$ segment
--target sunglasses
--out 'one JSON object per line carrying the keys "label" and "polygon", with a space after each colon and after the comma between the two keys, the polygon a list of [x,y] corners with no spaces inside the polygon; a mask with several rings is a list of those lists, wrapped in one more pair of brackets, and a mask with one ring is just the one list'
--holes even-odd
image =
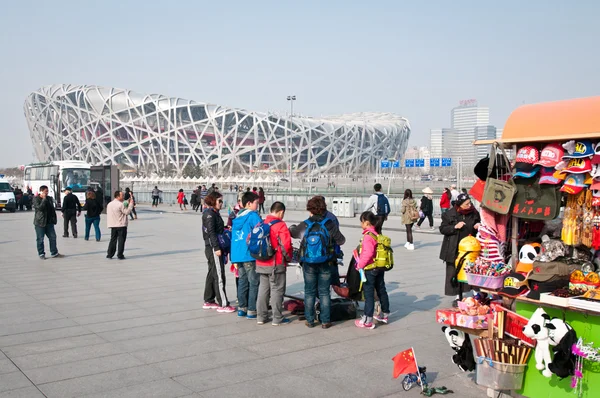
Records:
{"label": "sunglasses", "polygon": [[219,203],[223,203],[223,200],[219,199],[218,202]]}

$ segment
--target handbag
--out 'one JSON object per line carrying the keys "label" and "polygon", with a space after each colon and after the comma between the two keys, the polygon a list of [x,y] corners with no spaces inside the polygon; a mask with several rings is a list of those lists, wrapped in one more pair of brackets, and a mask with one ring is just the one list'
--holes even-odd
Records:
{"label": "handbag", "polygon": [[538,220],[553,220],[560,214],[561,194],[558,188],[554,185],[545,184],[539,185],[539,176],[526,179],[518,179],[515,183],[517,189],[511,210],[512,215],[525,219]]}
{"label": "handbag", "polygon": [[[490,162],[488,166],[488,177],[486,181],[481,205],[486,208],[496,213],[505,215],[510,212],[513,199],[516,192],[516,187],[511,177],[508,181],[504,181],[497,178],[492,178],[496,156],[496,148],[497,144],[492,144],[491,151]],[[508,158],[503,148],[501,148],[505,160],[508,164]]]}
{"label": "handbag", "polygon": [[[506,158],[499,153],[496,153],[495,160],[493,167],[492,173],[497,176],[507,174],[510,170],[510,164]],[[474,168],[474,174],[481,180],[485,182],[489,174],[490,155],[488,154],[485,158],[481,159],[477,163]]]}

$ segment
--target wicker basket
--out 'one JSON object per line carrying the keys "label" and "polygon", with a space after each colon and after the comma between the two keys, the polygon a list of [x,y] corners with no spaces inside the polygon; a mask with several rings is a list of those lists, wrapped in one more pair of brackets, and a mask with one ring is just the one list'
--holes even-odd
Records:
{"label": "wicker basket", "polygon": [[467,273],[467,281],[469,285],[474,286],[483,287],[491,289],[499,289],[503,287],[503,283],[506,275],[500,276],[487,276]]}

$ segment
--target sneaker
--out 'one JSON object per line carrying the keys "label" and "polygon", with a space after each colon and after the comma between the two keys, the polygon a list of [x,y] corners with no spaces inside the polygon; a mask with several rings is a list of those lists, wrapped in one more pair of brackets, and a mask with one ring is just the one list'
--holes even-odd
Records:
{"label": "sneaker", "polygon": [[222,313],[232,313],[236,311],[235,307],[227,306],[225,307],[219,307],[217,308],[217,312]]}
{"label": "sneaker", "polygon": [[253,319],[257,319],[257,315],[255,314],[249,314],[245,317],[248,319],[253,320]]}
{"label": "sneaker", "polygon": [[430,226],[430,230],[432,230],[432,231],[436,229],[432,226],[431,228]]}
{"label": "sneaker", "polygon": [[257,325],[264,325],[265,323],[266,322],[262,320],[258,320],[257,323]]}
{"label": "sneaker", "polygon": [[38,257],[42,260],[46,260],[46,256],[45,255],[41,255]]}
{"label": "sneaker", "polygon": [[50,256],[53,258],[62,258],[66,257],[62,254],[58,253],[55,254]]}
{"label": "sneaker", "polygon": [[409,248],[407,247],[411,244],[408,242],[406,242],[404,246],[405,248]]}
{"label": "sneaker", "polygon": [[238,310],[237,315],[239,317],[245,317],[247,316],[247,312],[243,310]]}
{"label": "sneaker", "polygon": [[285,325],[291,323],[291,320],[287,318],[284,318],[278,323],[273,322],[272,325],[272,326],[276,326]]}
{"label": "sneaker", "polygon": [[305,321],[305,326],[306,326],[310,328],[312,328],[316,326],[316,323],[314,322],[310,323],[312,322]]}
{"label": "sneaker", "polygon": [[386,315],[374,315],[373,318],[379,322],[386,324],[388,323],[388,316]]}
{"label": "sneaker", "polygon": [[374,327],[376,326],[372,323],[365,323],[362,319],[358,319],[356,320],[355,321],[355,326],[359,328],[372,329],[376,328]]}
{"label": "sneaker", "polygon": [[412,251],[416,250],[415,249],[414,244],[410,244],[407,246],[407,250]]}
{"label": "sneaker", "polygon": [[121,256],[119,257],[118,255],[118,259],[120,260],[124,260],[127,258],[125,256]]}
{"label": "sneaker", "polygon": [[330,322],[328,323],[324,323],[321,325],[322,329],[327,329],[333,326],[334,325]]}
{"label": "sneaker", "polygon": [[218,304],[217,304],[213,302],[205,302],[202,308],[206,310],[216,309],[219,308]]}

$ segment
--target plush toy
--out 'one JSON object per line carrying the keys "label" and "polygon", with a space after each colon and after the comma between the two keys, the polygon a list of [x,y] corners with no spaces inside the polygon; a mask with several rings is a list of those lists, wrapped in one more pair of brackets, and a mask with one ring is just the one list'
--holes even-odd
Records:
{"label": "plush toy", "polygon": [[538,308],[534,313],[523,330],[524,335],[537,341],[535,352],[536,368],[542,371],[543,376],[550,378],[553,372],[549,370],[549,365],[551,362],[550,347],[549,330],[546,325],[550,318],[543,308]]}
{"label": "plush toy", "polygon": [[533,268],[533,263],[535,259],[541,251],[541,245],[538,243],[532,243],[523,245],[519,252],[519,261],[516,267],[516,272],[529,273]]}
{"label": "plush toy", "polygon": [[549,331],[549,341],[554,354],[553,359],[548,368],[561,379],[573,375],[575,370],[576,357],[572,352],[572,346],[577,343],[577,337],[576,333],[571,326],[565,323],[562,319],[554,318],[546,323],[546,327]]}
{"label": "plush toy", "polygon": [[442,329],[450,346],[456,353],[452,356],[452,362],[458,366],[463,372],[475,370],[475,363],[472,345],[469,336],[463,332],[452,328],[448,326],[443,326]]}

